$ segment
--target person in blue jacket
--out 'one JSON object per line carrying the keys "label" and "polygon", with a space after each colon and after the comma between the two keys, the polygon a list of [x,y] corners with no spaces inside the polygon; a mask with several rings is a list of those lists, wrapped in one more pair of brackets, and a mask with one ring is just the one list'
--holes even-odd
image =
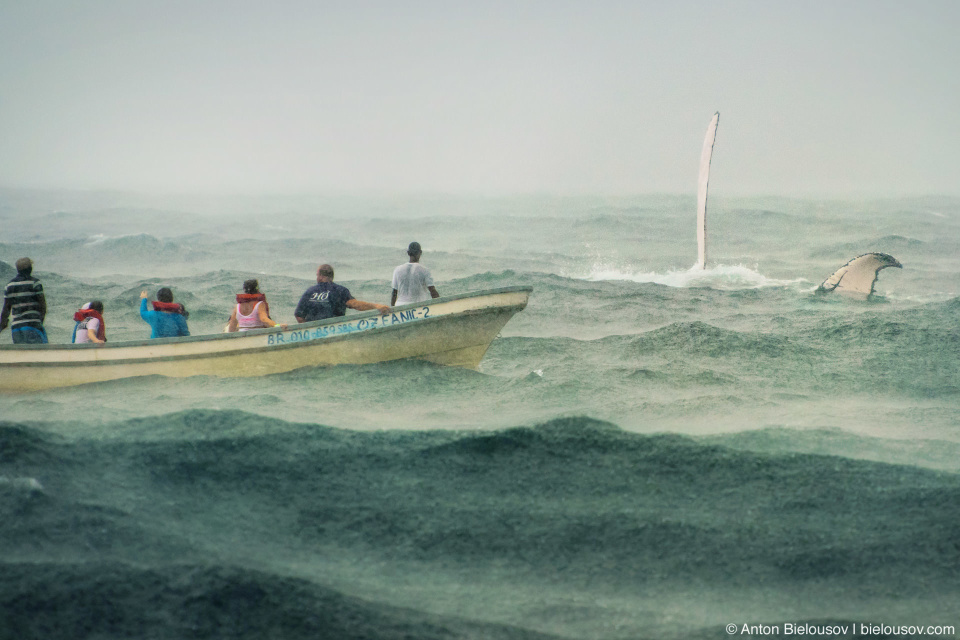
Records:
{"label": "person in blue jacket", "polygon": [[145,290],[141,292],[141,301],[140,312],[141,318],[151,326],[152,330],[151,338],[190,336],[187,324],[188,313],[182,304],[174,303],[172,291],[166,286],[157,291],[157,301],[152,303],[154,310],[148,310],[148,294]]}

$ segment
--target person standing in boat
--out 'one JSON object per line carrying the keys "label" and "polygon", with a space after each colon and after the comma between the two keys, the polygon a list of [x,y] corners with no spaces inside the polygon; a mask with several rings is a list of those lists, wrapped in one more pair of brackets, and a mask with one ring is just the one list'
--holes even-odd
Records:
{"label": "person standing in boat", "polygon": [[190,336],[187,324],[188,313],[182,304],[174,303],[172,291],[166,286],[157,291],[157,301],[152,303],[154,310],[148,310],[147,300],[149,296],[146,290],[141,292],[141,301],[140,312],[141,318],[151,326],[152,330],[151,338],[156,338],[186,336]]}
{"label": "person standing in boat", "polygon": [[78,344],[85,343],[105,343],[106,341],[104,320],[102,316],[103,310],[103,305],[101,301],[92,301],[82,306],[74,315],[74,319],[77,323],[74,329],[73,342]]}
{"label": "person standing in boat", "polygon": [[426,301],[432,298],[437,298],[441,296],[435,287],[430,271],[419,262],[422,252],[421,245],[417,242],[410,242],[407,252],[410,261],[397,267],[394,271],[392,279],[392,286],[391,305],[393,306]]}
{"label": "person standing in boat", "polygon": [[335,317],[344,316],[347,308],[360,311],[377,310],[382,314],[390,313],[390,307],[382,304],[362,301],[355,299],[347,288],[334,283],[334,271],[332,265],[324,264],[319,267],[317,274],[317,283],[306,290],[302,296],[295,310],[294,314],[298,323],[307,322]]}
{"label": "person standing in boat", "polygon": [[3,307],[0,313],[0,332],[10,324],[13,344],[47,344],[48,340],[43,323],[47,309],[43,288],[38,279],[32,277],[32,260],[27,257],[16,260],[17,275],[5,286]]}
{"label": "person standing in boat", "polygon": [[[252,329],[277,326],[278,324],[270,318],[268,305],[265,295],[260,292],[257,279],[249,279],[243,283],[244,293],[236,295],[237,304],[232,313],[227,328],[229,332],[244,331]],[[286,329],[286,325],[280,324],[282,328]]]}

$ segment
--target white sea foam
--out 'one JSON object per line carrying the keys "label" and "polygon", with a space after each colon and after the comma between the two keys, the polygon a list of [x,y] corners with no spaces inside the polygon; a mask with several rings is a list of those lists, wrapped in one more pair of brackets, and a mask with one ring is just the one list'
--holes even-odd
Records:
{"label": "white sea foam", "polygon": [[0,476],[0,486],[7,486],[17,490],[33,491],[42,492],[44,487],[34,478],[9,478],[4,476]]}
{"label": "white sea foam", "polygon": [[770,278],[751,268],[741,265],[733,266],[719,265],[705,269],[700,269],[695,266],[685,271],[669,271],[664,273],[632,271],[609,265],[595,264],[589,274],[583,279],[591,281],[616,280],[643,283],[652,283],[681,288],[690,287],[704,287],[727,290],[750,289],[769,287],[785,287],[804,283],[804,279],[785,280]]}

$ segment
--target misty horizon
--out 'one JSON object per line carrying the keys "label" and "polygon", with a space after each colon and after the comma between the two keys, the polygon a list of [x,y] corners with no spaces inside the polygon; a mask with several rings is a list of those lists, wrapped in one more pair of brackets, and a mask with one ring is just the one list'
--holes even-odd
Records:
{"label": "misty horizon", "polygon": [[399,7],[378,1],[355,5],[291,2],[268,6],[244,2],[160,3],[109,1],[86,7],[61,2],[0,6],[0,80],[5,88],[0,107],[0,186],[8,188],[88,190],[151,194],[333,195],[616,196],[695,194],[700,145],[713,112],[721,112],[711,178],[711,195],[858,198],[960,194],[957,115],[960,93],[951,64],[960,54],[953,30],[960,21],[960,4],[936,1],[907,5],[891,2],[805,3],[801,6],[744,2],[621,3],[412,3]]}

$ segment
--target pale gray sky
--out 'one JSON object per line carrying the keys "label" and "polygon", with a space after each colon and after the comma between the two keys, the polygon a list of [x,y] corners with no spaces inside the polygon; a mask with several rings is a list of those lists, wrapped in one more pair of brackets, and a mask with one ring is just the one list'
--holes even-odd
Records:
{"label": "pale gray sky", "polygon": [[711,186],[712,194],[867,196],[960,193],[960,72],[960,2],[915,0],[703,1],[504,0],[364,1],[86,0],[82,1],[0,0],[0,186],[216,192],[394,192],[607,194],[694,193],[702,137],[714,111],[721,111]]}

